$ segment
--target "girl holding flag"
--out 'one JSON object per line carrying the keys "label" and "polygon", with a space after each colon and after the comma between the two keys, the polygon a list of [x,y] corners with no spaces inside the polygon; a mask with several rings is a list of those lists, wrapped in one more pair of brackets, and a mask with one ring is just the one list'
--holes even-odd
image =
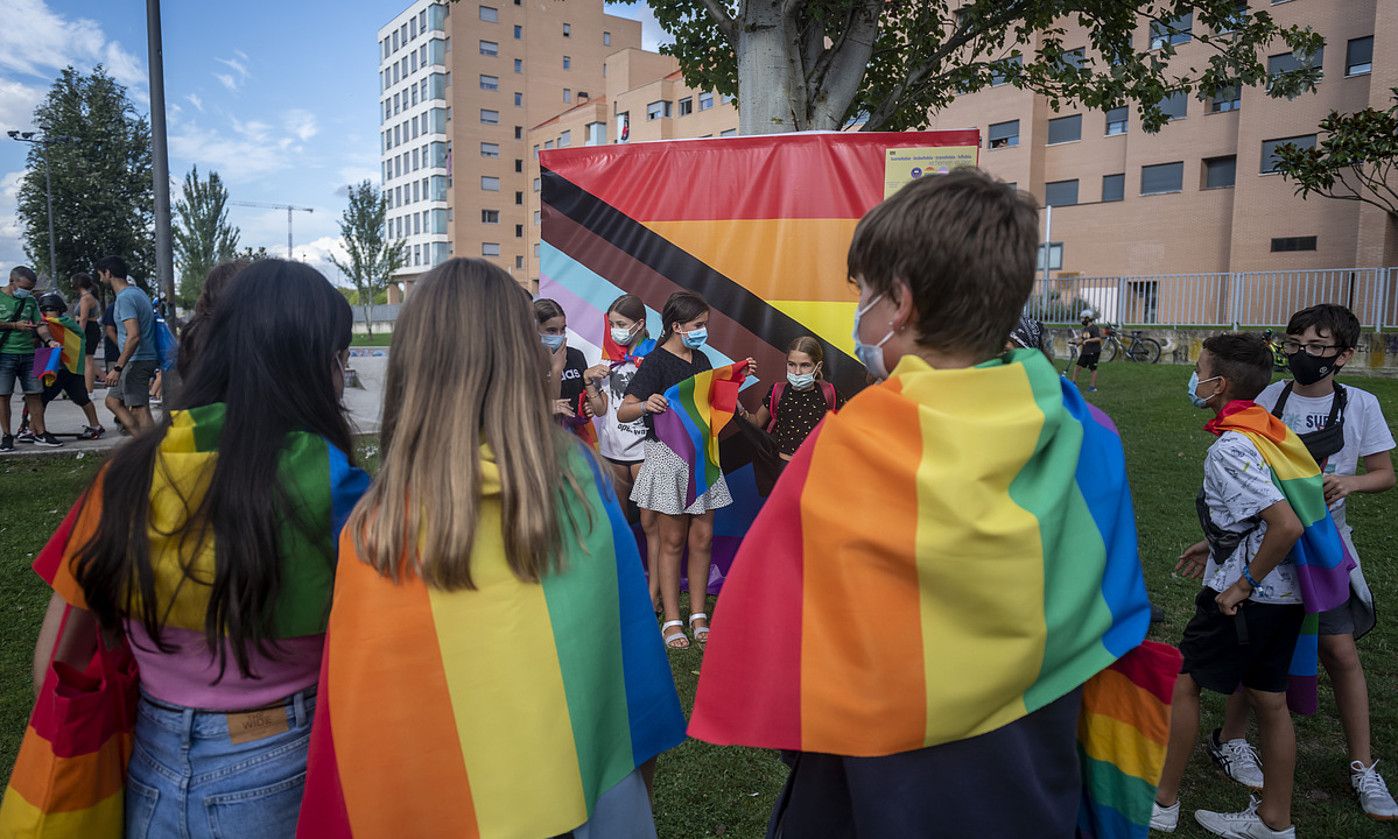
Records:
{"label": "girl holding flag", "polygon": [[[648,430],[644,450],[644,462],[637,474],[631,498],[642,509],[658,513],[660,591],[664,613],[663,636],[667,646],[678,650],[689,646],[680,617],[680,564],[687,547],[690,606],[689,625],[697,642],[705,643],[709,632],[705,601],[711,561],[714,510],[730,505],[733,499],[721,474],[703,494],[688,503],[687,492],[696,463],[687,461],[657,437],[654,417],[669,410],[666,391],[692,377],[713,368],[702,348],[707,343],[710,308],[701,296],[683,291],[672,294],[662,309],[664,331],[655,350],[649,354],[628,387],[616,418],[625,424],[643,417]],[[747,373],[755,375],[755,362],[747,358]]]}

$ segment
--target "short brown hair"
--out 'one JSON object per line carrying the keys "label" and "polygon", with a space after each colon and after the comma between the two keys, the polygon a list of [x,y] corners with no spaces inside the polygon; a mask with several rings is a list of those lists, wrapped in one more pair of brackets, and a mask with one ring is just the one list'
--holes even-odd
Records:
{"label": "short brown hair", "polygon": [[988,357],[1002,352],[1006,337],[1016,325],[1033,284],[1038,233],[1038,210],[1030,198],[978,169],[967,167],[948,174],[917,179],[869,211],[857,225],[848,255],[848,273],[879,293],[891,293],[895,279],[902,279],[912,288],[918,342],[938,351],[975,351]]}
{"label": "short brown hair", "polygon": [[1236,400],[1253,400],[1271,382],[1273,361],[1272,352],[1262,337],[1251,333],[1226,333],[1208,338],[1203,343],[1203,349],[1210,353],[1213,363],[1212,374],[1227,379],[1230,398]]}

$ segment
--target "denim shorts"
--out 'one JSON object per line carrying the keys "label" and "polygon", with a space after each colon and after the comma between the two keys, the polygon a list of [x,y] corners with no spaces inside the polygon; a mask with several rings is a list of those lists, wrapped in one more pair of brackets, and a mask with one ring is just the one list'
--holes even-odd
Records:
{"label": "denim shorts", "polygon": [[[249,724],[249,715],[233,715],[158,704],[143,694],[138,708],[135,741],[125,796],[125,838],[217,839],[221,837],[291,838],[295,833],[304,787],[308,746],[315,701],[314,694],[304,691],[291,696],[284,705],[262,712]],[[241,725],[243,729],[237,739],[229,732]]]}
{"label": "denim shorts", "polygon": [[34,353],[25,354],[0,353],[0,396],[8,397],[13,394],[16,381],[18,381],[22,393],[27,395],[42,394],[43,388],[41,381],[33,375]]}

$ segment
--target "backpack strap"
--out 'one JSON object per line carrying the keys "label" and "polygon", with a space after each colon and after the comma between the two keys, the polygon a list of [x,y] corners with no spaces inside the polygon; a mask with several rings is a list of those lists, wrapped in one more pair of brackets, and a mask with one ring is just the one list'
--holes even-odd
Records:
{"label": "backpack strap", "polygon": [[821,379],[819,383],[829,410],[834,411],[836,407],[837,396],[835,388],[833,384]]}
{"label": "backpack strap", "polygon": [[[1333,425],[1347,406],[1347,395],[1343,386],[1336,383],[1334,395],[1325,427],[1329,428]],[[1294,382],[1288,381],[1280,394],[1276,403],[1271,412],[1278,419],[1282,418],[1284,408],[1293,390]]]}
{"label": "backpack strap", "polygon": [[767,431],[770,433],[774,431],[777,423],[778,404],[783,395],[787,385],[786,381],[778,381],[773,386],[771,396],[769,400],[769,411],[770,417]]}
{"label": "backpack strap", "polygon": [[1291,394],[1294,385],[1294,381],[1288,381],[1279,395],[1277,400],[1271,412],[1278,419],[1282,418],[1284,408]]}

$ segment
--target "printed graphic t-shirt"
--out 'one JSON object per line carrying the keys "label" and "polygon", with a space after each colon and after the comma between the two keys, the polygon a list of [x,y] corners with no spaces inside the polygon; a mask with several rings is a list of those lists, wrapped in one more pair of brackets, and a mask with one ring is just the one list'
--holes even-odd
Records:
{"label": "printed graphic t-shirt", "polygon": [[[1262,511],[1285,498],[1273,481],[1271,471],[1260,452],[1246,436],[1238,432],[1230,431],[1220,436],[1209,449],[1205,461],[1203,490],[1205,503],[1213,524],[1223,530],[1247,534],[1230,556],[1220,563],[1211,555],[1206,566],[1204,579],[1207,586],[1219,592],[1226,590],[1242,577],[1243,568],[1251,563],[1261,545],[1266,532],[1266,523],[1258,517]],[[1259,603],[1278,604],[1301,604],[1302,599],[1293,562],[1288,557],[1263,579],[1249,599]]]}

